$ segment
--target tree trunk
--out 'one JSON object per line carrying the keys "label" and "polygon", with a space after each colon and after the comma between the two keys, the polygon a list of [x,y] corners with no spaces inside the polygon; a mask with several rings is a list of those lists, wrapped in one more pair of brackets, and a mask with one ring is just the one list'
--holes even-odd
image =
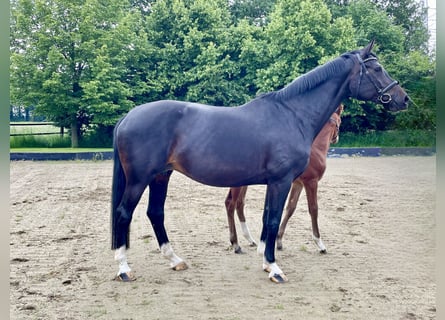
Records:
{"label": "tree trunk", "polygon": [[71,147],[74,148],[78,148],[79,146],[79,137],[77,128],[77,124],[76,123],[72,123],[74,124],[71,124]]}

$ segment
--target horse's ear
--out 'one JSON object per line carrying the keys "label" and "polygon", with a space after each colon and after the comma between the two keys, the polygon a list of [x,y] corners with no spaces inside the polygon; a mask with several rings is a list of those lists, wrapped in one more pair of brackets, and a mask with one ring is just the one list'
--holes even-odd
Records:
{"label": "horse's ear", "polygon": [[362,58],[366,58],[371,52],[375,42],[375,39],[372,39],[368,45],[362,50]]}
{"label": "horse's ear", "polygon": [[337,113],[340,117],[341,115],[344,110],[344,105],[342,104],[341,103],[337,109],[336,109],[335,113]]}

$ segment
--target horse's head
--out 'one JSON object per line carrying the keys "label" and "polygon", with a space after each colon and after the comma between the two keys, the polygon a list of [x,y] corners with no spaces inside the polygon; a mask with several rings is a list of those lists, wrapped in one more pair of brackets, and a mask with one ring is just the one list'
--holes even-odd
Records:
{"label": "horse's head", "polygon": [[330,143],[334,144],[338,143],[339,139],[339,130],[341,123],[341,112],[342,114],[344,108],[342,104],[341,104],[332,115],[329,120],[332,124],[333,127],[332,134],[330,141]]}
{"label": "horse's head", "polygon": [[407,94],[398,83],[398,81],[392,79],[379,62],[376,56],[371,51],[374,44],[374,40],[361,50],[354,52],[354,57],[356,65],[353,70],[350,80],[350,89],[353,97],[362,100],[369,100],[383,105],[383,106],[391,111],[399,111],[407,108],[409,99]]}

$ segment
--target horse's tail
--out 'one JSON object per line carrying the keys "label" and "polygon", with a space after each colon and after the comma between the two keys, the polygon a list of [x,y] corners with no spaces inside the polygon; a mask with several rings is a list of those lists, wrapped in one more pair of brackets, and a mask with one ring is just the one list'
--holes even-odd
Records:
{"label": "horse's tail", "polygon": [[[113,160],[114,161],[113,168],[112,188],[111,215],[111,233],[112,249],[118,249],[122,244],[117,243],[119,238],[123,238],[116,233],[123,231],[117,230],[119,215],[117,209],[122,199],[126,183],[126,178],[123,170],[121,161],[119,155],[116,138],[117,129],[123,118],[119,120],[114,129],[113,136],[113,153],[114,151]],[[127,235],[127,240],[126,247],[129,248],[129,238]]]}

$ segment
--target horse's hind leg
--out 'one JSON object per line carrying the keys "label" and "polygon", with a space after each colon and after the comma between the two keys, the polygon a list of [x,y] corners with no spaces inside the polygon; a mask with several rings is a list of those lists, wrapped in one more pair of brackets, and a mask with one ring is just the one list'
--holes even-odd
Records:
{"label": "horse's hind leg", "polygon": [[116,237],[117,235],[119,246],[115,251],[115,260],[119,262],[119,270],[116,278],[122,281],[133,281],[135,278],[131,271],[130,267],[128,265],[126,253],[127,245],[129,242],[129,229],[133,213],[140,199],[142,194],[145,189],[146,185],[142,184],[136,184],[128,183],[126,187],[120,204],[117,209],[118,215]]}
{"label": "horse's hind leg", "polygon": [[173,270],[183,270],[187,268],[187,266],[183,260],[175,254],[170,244],[164,224],[164,207],[167,194],[168,184],[172,171],[168,171],[157,175],[149,185],[150,190],[149,193],[149,203],[147,211],[147,215],[151,223],[157,239],[162,255],[168,259]]}
{"label": "horse's hind leg", "polygon": [[235,208],[237,203],[240,192],[241,187],[234,187],[230,188],[225,200],[225,204],[228,222],[229,228],[229,239],[233,249],[235,253],[242,253],[242,250],[238,243],[236,228],[234,217]]}
{"label": "horse's hind leg", "polygon": [[249,242],[252,247],[256,246],[256,243],[253,238],[246,222],[245,213],[244,215],[245,199],[247,190],[247,186],[242,186],[244,187],[241,187],[240,193],[238,197],[238,201],[236,203],[236,210],[240,223],[243,234],[243,235],[248,242]]}
{"label": "horse's hind leg", "polygon": [[230,241],[235,253],[243,253],[243,252],[238,242],[235,222],[234,219],[234,213],[236,209],[244,237],[249,241],[251,246],[255,246],[256,244],[251,235],[248,227],[246,221],[244,214],[244,202],[247,189],[247,186],[243,186],[241,187],[232,187],[229,191],[225,200],[225,205],[227,214],[229,229],[230,237]]}
{"label": "horse's hind leg", "polygon": [[313,240],[319,249],[321,253],[326,253],[326,248],[324,244],[321,239],[319,231],[318,222],[318,202],[317,198],[318,184],[318,180],[310,180],[305,185],[305,189],[307,198],[308,206],[312,224]]}
{"label": "horse's hind leg", "polygon": [[277,249],[280,250],[283,248],[282,241],[287,224],[289,220],[294,213],[302,190],[303,189],[303,185],[302,181],[297,179],[292,183],[292,187],[288,197],[288,201],[286,209],[286,213],[280,225],[277,237]]}

